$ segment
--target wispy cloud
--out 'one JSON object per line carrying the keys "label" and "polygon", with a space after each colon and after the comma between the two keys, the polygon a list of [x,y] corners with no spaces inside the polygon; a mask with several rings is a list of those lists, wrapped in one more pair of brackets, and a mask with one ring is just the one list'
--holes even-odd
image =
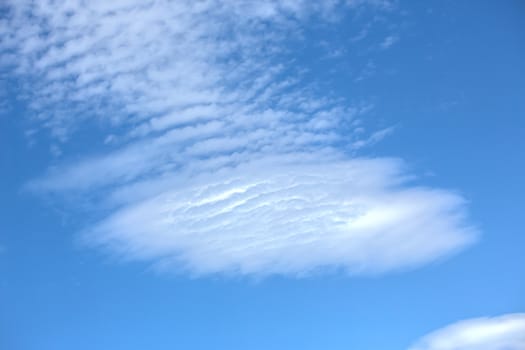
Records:
{"label": "wispy cloud", "polygon": [[481,318],[462,321],[451,325],[437,331],[425,337],[409,350],[520,350],[525,349],[525,314],[509,314],[504,316],[489,318]]}
{"label": "wispy cloud", "polygon": [[381,42],[380,47],[381,49],[385,50],[391,47],[396,44],[399,40],[399,37],[396,35],[389,35]]}
{"label": "wispy cloud", "polygon": [[342,268],[351,272],[377,272],[416,266],[461,249],[473,241],[477,235],[466,218],[465,201],[454,192],[415,186],[400,160],[356,158],[356,150],[381,140],[393,129],[365,132],[364,121],[370,105],[349,102],[324,94],[312,84],[305,84],[294,52],[285,45],[291,40],[302,40],[301,27],[313,19],[336,22],[343,12],[361,6],[374,6],[379,11],[390,9],[386,1],[215,1],[64,1],[7,1],[8,9],[0,23],[1,50],[19,58],[5,63],[22,84],[21,93],[35,116],[35,123],[49,129],[64,146],[51,146],[56,156],[67,153],[67,142],[87,120],[96,120],[106,131],[100,139],[111,151],[86,155],[82,159],[63,163],[27,185],[35,191],[82,194],[106,209],[107,217],[83,234],[86,243],[108,247],[130,258],[151,260],[158,264],[199,273],[226,272],[249,274],[302,274],[321,268]]}

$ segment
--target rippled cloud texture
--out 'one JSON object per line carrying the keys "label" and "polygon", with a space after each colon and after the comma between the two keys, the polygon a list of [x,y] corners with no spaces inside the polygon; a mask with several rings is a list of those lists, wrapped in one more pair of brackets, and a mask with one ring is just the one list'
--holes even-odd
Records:
{"label": "rippled cloud texture", "polygon": [[[465,200],[452,191],[415,186],[401,159],[356,157],[356,151],[380,141],[392,128],[369,131],[363,125],[371,105],[349,102],[323,93],[301,78],[302,68],[295,61],[296,49],[287,46],[291,39],[304,40],[303,28],[310,23],[324,22],[336,27],[342,13],[393,11],[393,5],[385,1],[180,1],[37,1],[6,1],[0,26],[3,69],[13,70],[21,84],[20,90],[34,116],[34,129],[48,129],[57,141],[51,151],[58,156],[87,121],[95,119],[103,127],[107,151],[65,161],[26,186],[33,191],[82,196],[107,208],[106,217],[83,232],[85,243],[105,247],[128,258],[149,260],[157,265],[197,273],[282,274],[299,275],[325,268],[343,269],[352,273],[373,273],[421,265],[463,248],[475,240],[476,232],[466,218]],[[377,50],[385,51],[399,40],[393,33],[377,43]],[[367,34],[361,30],[355,36]]]}
{"label": "rippled cloud texture", "polygon": [[525,349],[525,314],[511,314],[492,318],[481,318],[462,321],[439,330],[423,338],[420,342],[413,346],[410,350],[520,350]]}

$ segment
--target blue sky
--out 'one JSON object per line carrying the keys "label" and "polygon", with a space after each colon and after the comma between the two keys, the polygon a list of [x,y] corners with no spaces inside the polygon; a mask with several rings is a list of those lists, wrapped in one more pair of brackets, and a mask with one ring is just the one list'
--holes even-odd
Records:
{"label": "blue sky", "polygon": [[431,1],[421,2],[368,0],[311,2],[300,0],[250,2],[231,0],[175,1],[44,1],[7,0],[0,10],[0,349],[288,349],[525,350],[525,240],[522,223],[525,134],[525,7],[520,1]]}

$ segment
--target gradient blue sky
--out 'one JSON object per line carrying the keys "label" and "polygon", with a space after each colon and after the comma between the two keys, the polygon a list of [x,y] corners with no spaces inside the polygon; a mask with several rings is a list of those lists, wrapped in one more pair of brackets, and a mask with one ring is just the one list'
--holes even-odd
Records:
{"label": "gradient blue sky", "polygon": [[374,349],[455,350],[525,349],[525,239],[522,220],[525,185],[525,3],[518,1],[327,1],[314,5],[302,0],[250,2],[228,0],[157,2],[118,1],[106,6],[103,1],[58,3],[6,0],[0,10],[0,348],[12,350],[110,349]]}

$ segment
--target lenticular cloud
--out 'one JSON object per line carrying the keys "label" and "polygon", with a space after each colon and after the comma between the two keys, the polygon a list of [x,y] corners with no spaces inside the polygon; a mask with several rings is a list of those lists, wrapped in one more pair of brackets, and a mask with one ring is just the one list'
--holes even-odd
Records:
{"label": "lenticular cloud", "polygon": [[520,350],[525,349],[525,314],[509,314],[491,318],[481,318],[465,320],[458,322],[436,331],[426,336],[409,349],[412,350]]}
{"label": "lenticular cloud", "polygon": [[267,168],[266,164],[251,164],[218,172],[185,183],[157,196],[121,210],[87,234],[90,241],[109,246],[134,258],[151,259],[164,266],[183,268],[198,274],[219,272],[249,274],[302,274],[329,267],[342,269],[352,273],[372,273],[422,264],[463,247],[474,239],[474,231],[463,223],[463,200],[455,194],[437,190],[403,186],[398,161],[382,159],[370,160],[363,159],[327,164],[300,164]]}
{"label": "lenticular cloud", "polygon": [[[466,218],[464,199],[449,191],[414,186],[399,160],[357,157],[357,151],[383,139],[392,129],[371,128],[365,120],[371,104],[330,95],[302,75],[310,69],[301,48],[311,46],[304,29],[322,30],[312,24],[329,23],[328,30],[354,11],[371,16],[363,28],[379,25],[375,15],[392,10],[388,1],[289,1],[191,0],[50,1],[6,0],[0,12],[0,71],[14,81],[21,101],[26,103],[31,125],[28,135],[50,130],[52,154],[66,158],[26,186],[32,191],[58,194],[63,198],[82,199],[82,206],[102,208],[95,213],[103,217],[81,235],[85,243],[109,249],[131,259],[147,260],[161,266],[201,274],[214,273],[299,275],[325,269],[340,269],[353,273],[375,273],[421,265],[466,247],[477,235]],[[87,141],[75,149],[75,135],[86,125],[95,125],[100,134],[95,135],[86,155],[72,150],[86,148]],[[308,54],[321,60],[329,53],[317,50],[336,50],[318,36]],[[379,41],[377,50],[364,50],[381,56],[389,49]],[[348,46],[348,55],[361,55]]]}

